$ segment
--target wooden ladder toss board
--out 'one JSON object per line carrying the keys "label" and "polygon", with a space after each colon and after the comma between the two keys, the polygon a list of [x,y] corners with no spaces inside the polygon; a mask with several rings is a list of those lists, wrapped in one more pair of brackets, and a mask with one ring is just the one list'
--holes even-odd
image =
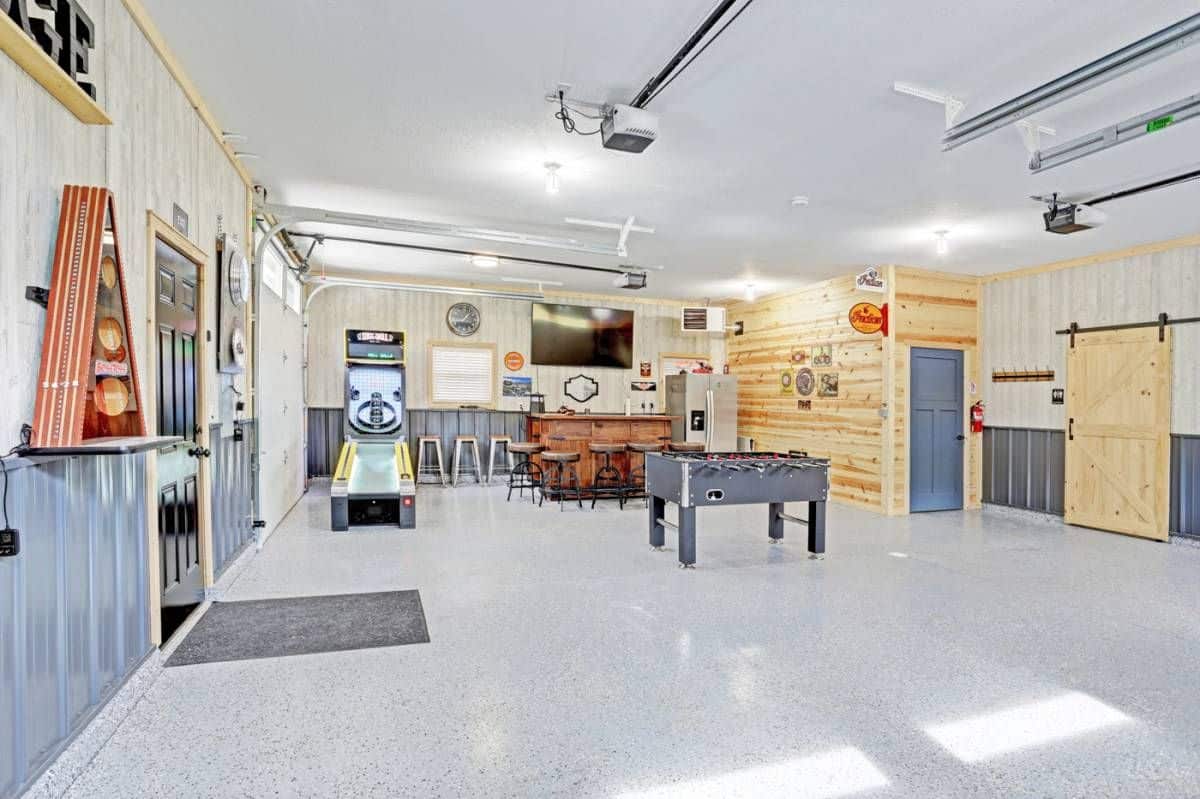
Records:
{"label": "wooden ladder toss board", "polygon": [[128,300],[112,194],[103,187],[64,186],[48,302],[31,442],[35,448],[72,447],[91,439],[145,435],[145,423],[140,402],[140,387],[131,331]]}
{"label": "wooden ladder toss board", "polygon": [[1168,539],[1171,400],[1171,328],[1155,328],[1141,328],[1077,334],[1067,356],[1067,405],[1068,425],[1066,451],[1065,520],[1069,523],[1164,541]]}

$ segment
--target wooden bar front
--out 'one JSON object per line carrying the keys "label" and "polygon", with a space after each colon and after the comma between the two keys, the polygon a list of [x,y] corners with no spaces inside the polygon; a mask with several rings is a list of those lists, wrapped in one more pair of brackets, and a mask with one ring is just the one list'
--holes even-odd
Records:
{"label": "wooden bar front", "polygon": [[[576,467],[583,486],[591,486],[595,472],[603,463],[603,454],[592,454],[587,447],[591,443],[665,443],[671,435],[671,424],[677,417],[660,415],[550,414],[532,414],[527,417],[527,436],[529,441],[543,444],[547,449],[578,452],[582,458]],[[623,476],[627,476],[630,468],[631,452],[612,454],[611,459]],[[634,465],[640,465],[641,454],[633,454]],[[563,436],[566,441],[551,441],[550,436]],[[540,457],[534,457],[535,462],[541,463]]]}

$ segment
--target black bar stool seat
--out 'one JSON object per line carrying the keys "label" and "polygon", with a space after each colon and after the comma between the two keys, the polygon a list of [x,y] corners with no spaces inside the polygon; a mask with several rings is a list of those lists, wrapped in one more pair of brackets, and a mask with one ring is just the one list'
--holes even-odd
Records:
{"label": "black bar stool seat", "polygon": [[508,496],[506,501],[510,501],[513,488],[517,489],[519,498],[523,495],[523,490],[527,488],[531,489],[531,501],[536,500],[537,490],[543,490],[544,477],[542,467],[532,460],[532,456],[544,452],[545,446],[541,444],[534,442],[508,443],[507,450],[519,460],[510,471]]}
{"label": "black bar stool seat", "polygon": [[625,481],[619,469],[612,464],[611,456],[616,453],[622,453],[626,451],[628,445],[624,442],[591,442],[588,446],[590,452],[594,455],[602,454],[604,458],[602,466],[595,472],[591,489],[592,495],[592,508],[594,508],[598,498],[616,498],[619,503],[619,508],[623,509],[625,497]]}
{"label": "black bar stool seat", "polygon": [[[554,469],[554,479],[548,486],[557,497],[561,511],[563,507],[563,499],[567,492],[573,490],[575,499],[580,509],[583,509],[580,481],[575,465],[581,461],[580,453],[573,451],[562,451],[544,450],[541,454],[542,462],[551,464]],[[539,508],[546,497],[546,487],[544,485],[539,503]],[[568,476],[571,482],[569,486],[564,482]]]}

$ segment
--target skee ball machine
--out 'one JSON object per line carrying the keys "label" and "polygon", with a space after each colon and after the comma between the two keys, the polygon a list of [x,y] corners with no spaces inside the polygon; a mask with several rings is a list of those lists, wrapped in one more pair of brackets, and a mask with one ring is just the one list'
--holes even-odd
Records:
{"label": "skee ball machine", "polygon": [[352,525],[395,524],[404,529],[413,529],[416,523],[415,486],[405,429],[405,336],[404,332],[346,330],[345,357],[344,441],[331,485],[331,524],[334,531],[345,531]]}

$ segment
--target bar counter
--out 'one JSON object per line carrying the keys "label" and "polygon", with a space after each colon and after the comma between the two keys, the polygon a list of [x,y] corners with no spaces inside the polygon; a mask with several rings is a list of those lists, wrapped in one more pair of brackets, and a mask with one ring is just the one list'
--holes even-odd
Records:
{"label": "bar counter", "polygon": [[[671,423],[679,418],[660,414],[644,415],[604,414],[600,413],[574,414],[541,413],[527,415],[527,437],[529,441],[541,443],[548,449],[579,452],[582,458],[576,466],[583,487],[591,486],[595,471],[603,464],[603,455],[592,454],[588,449],[589,443],[664,443],[671,435]],[[630,452],[611,455],[612,463],[627,477],[630,466]],[[641,454],[634,454],[634,465],[640,465]],[[564,441],[551,441],[550,436],[563,436]],[[541,464],[540,457],[535,456],[534,461]]]}

